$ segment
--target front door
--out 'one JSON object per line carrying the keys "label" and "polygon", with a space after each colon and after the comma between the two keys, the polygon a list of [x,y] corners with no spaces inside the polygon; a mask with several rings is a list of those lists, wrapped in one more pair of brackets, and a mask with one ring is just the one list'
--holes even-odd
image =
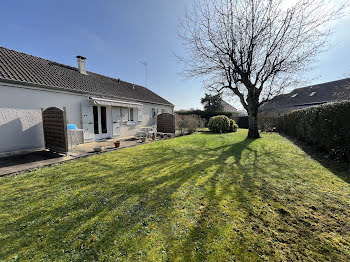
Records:
{"label": "front door", "polygon": [[104,139],[112,137],[111,136],[109,132],[109,128],[108,123],[109,119],[107,111],[107,107],[103,106],[93,106],[93,112],[94,128],[94,132],[95,140],[99,140]]}

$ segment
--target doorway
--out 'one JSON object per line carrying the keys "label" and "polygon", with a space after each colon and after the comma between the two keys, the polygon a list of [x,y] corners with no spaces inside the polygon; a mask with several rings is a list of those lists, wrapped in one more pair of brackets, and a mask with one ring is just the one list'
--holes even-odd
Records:
{"label": "doorway", "polygon": [[111,136],[109,132],[109,125],[108,127],[109,119],[109,113],[108,115],[109,108],[108,108],[104,106],[93,106],[93,112],[94,130],[94,134],[95,140],[99,140],[104,139],[112,137]]}

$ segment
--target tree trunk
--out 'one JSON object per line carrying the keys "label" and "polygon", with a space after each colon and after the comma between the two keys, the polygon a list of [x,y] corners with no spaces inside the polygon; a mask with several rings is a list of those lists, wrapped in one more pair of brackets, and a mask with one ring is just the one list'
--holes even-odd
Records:
{"label": "tree trunk", "polygon": [[260,138],[260,135],[258,129],[258,109],[252,109],[248,111],[248,123],[249,129],[248,134],[248,138],[257,139],[255,138]]}

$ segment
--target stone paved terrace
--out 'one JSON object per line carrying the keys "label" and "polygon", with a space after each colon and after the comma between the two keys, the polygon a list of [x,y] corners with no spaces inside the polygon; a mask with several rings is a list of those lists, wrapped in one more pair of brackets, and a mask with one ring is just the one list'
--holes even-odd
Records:
{"label": "stone paved terrace", "polygon": [[[59,154],[52,153],[46,150],[33,152],[19,155],[2,157],[0,159],[0,177],[13,174],[17,174],[39,168],[52,165],[71,160],[96,154],[94,151],[94,147],[103,147],[103,151],[111,151],[143,144],[140,139],[135,139],[131,137],[127,138],[121,139],[120,147],[116,149],[114,145],[114,139],[105,140],[101,141],[93,142],[77,145],[70,149],[68,156]],[[146,143],[154,142],[151,138],[147,138]]]}

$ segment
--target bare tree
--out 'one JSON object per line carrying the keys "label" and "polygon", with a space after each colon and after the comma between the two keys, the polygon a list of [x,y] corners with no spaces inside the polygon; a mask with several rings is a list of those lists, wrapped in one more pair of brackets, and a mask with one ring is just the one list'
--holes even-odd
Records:
{"label": "bare tree", "polygon": [[181,24],[181,29],[179,35],[182,40],[187,53],[185,57],[180,58],[186,65],[184,72],[187,77],[200,77],[208,89],[219,91],[228,90],[238,97],[248,114],[249,120],[248,138],[258,138],[258,110],[261,105],[275,96],[282,93],[285,88],[300,79],[318,54],[327,49],[327,45],[333,23],[344,14],[344,10],[348,5],[348,1],[343,2],[339,5],[327,0],[307,0],[291,1],[271,0],[195,0],[192,9],[187,12]]}

